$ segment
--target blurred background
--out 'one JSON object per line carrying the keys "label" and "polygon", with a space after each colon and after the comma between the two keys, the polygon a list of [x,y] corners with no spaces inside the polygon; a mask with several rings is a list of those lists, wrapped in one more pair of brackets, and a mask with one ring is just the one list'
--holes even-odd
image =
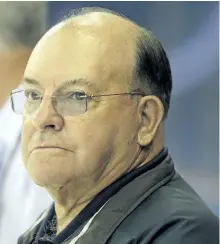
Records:
{"label": "blurred background", "polygon": [[[166,143],[173,158],[177,169],[205,201],[213,212],[217,215],[219,214],[219,189],[219,91],[219,2],[86,2],[54,2],[11,2],[4,11],[7,16],[0,15],[0,51],[4,53],[8,48],[4,41],[7,36],[7,42],[14,36],[2,30],[9,29],[14,33],[21,33],[19,43],[32,49],[44,32],[55,24],[72,9],[84,7],[98,6],[111,9],[128,17],[142,26],[151,29],[161,42],[167,52],[171,65],[173,77],[173,91],[171,105],[166,127]],[[6,129],[0,131],[0,176],[4,175],[0,180],[1,185],[0,192],[0,200],[4,194],[6,199],[9,190],[5,190],[6,185],[10,188],[9,178],[13,178],[9,168],[14,165],[1,167],[1,158],[13,149],[13,144],[16,136],[10,135],[9,130],[17,125],[17,134],[20,130],[20,119],[11,114],[8,101],[0,111],[0,126]],[[42,198],[32,196],[41,196],[42,190],[38,189],[37,194],[31,189],[32,199],[35,203],[29,201],[28,210],[29,219],[25,221],[21,216],[14,220],[15,224],[19,220],[18,225],[22,225],[21,230],[25,230],[43,209],[44,205]],[[5,210],[0,204],[0,210],[7,220],[10,213]],[[26,178],[22,186],[15,191],[19,192],[30,183]],[[0,216],[0,229],[5,225]],[[6,86],[0,78],[1,89]],[[26,177],[24,172],[17,182]],[[2,232],[0,231],[0,243],[6,243],[1,241]],[[35,34],[29,41],[30,33]],[[19,83],[14,82],[13,89]],[[20,169],[18,165],[15,176]],[[17,200],[10,197],[8,201]],[[2,206],[7,205],[3,199]],[[10,72],[15,71],[11,67]],[[3,180],[9,183],[1,183]],[[9,120],[14,122],[8,124]],[[17,22],[17,26],[12,24]],[[19,143],[14,147],[19,147]],[[0,1],[0,10],[2,5]],[[15,52],[13,48],[11,53]],[[36,211],[33,210],[33,205]]]}

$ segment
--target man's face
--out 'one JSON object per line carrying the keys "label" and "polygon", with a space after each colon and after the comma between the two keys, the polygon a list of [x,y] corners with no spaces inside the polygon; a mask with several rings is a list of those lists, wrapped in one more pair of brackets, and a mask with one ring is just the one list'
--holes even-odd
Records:
{"label": "man's face", "polygon": [[[71,28],[65,28],[58,33],[50,35],[42,39],[35,49],[31,56],[24,75],[25,78],[36,80],[40,84],[26,84],[24,89],[31,89],[45,95],[41,105],[35,116],[23,116],[22,151],[26,168],[34,181],[41,186],[56,185],[61,186],[70,182],[85,182],[92,185],[99,180],[105,170],[106,174],[110,173],[118,168],[123,168],[122,163],[127,159],[131,159],[137,147],[136,138],[137,124],[135,120],[137,104],[132,99],[125,96],[114,96],[102,98],[94,98],[88,102],[88,108],[85,113],[75,116],[67,115],[63,116],[56,112],[51,102],[51,98],[66,81],[79,80],[87,80],[89,85],[81,83],[73,84],[65,88],[65,93],[81,90],[90,95],[130,92],[127,85],[132,73],[132,53],[129,44],[106,43],[104,35],[101,39],[95,36],[75,31]],[[35,147],[45,147],[40,149]]]}

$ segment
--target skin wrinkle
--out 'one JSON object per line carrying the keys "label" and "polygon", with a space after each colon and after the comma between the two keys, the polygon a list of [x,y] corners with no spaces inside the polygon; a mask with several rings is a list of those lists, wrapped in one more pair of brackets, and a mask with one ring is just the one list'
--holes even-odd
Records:
{"label": "skin wrinkle", "polygon": [[[90,102],[86,113],[75,116],[60,116],[54,109],[50,99],[44,99],[36,115],[32,118],[24,115],[22,139],[22,153],[26,169],[36,184],[46,188],[54,200],[57,219],[57,234],[62,231],[75,216],[92,200],[95,195],[125,173],[152,159],[163,147],[163,132],[162,117],[163,109],[159,100],[155,97],[141,97],[136,100],[127,96],[113,96],[99,99],[94,102]],[[63,81],[84,78],[99,87],[100,94],[119,93],[129,92],[132,81],[132,72],[135,61],[135,41],[139,33],[137,26],[128,21],[110,14],[94,13],[74,18],[67,24],[60,24],[48,32],[40,41],[35,48],[29,60],[24,76],[39,81],[45,94],[51,96],[57,87],[61,85]],[[44,143],[59,145],[70,150],[49,150],[33,151],[30,155],[30,150],[34,145]],[[151,151],[142,148],[152,143]],[[94,24],[89,25],[91,19],[94,19]]]}

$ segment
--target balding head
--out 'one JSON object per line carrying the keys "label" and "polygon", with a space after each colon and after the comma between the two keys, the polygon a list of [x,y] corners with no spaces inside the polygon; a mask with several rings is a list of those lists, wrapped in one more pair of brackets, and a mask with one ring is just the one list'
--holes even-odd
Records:
{"label": "balding head", "polygon": [[[56,42],[55,36],[59,39],[59,35],[61,34],[63,38],[69,39],[69,42],[72,43],[74,35],[74,40],[81,38],[84,41],[79,41],[79,43],[84,44],[87,52],[89,48],[92,48],[92,39],[95,43],[96,47],[98,47],[98,54],[94,53],[99,61],[103,62],[103,57],[106,56],[104,71],[107,66],[109,71],[116,71],[113,73],[122,75],[121,82],[131,86],[131,89],[135,88],[139,88],[147,94],[150,94],[159,97],[164,107],[164,118],[167,114],[169,109],[171,91],[172,89],[172,80],[169,62],[162,46],[150,30],[146,30],[127,18],[112,11],[100,8],[85,8],[71,13],[61,22],[49,31],[44,37],[41,42],[48,39],[53,36],[53,40]],[[99,70],[103,70],[101,66]]]}
{"label": "balding head", "polygon": [[[146,94],[150,94],[159,97],[164,107],[164,118],[167,116],[170,104],[170,99],[172,88],[172,78],[169,61],[165,52],[161,44],[151,31],[141,27],[126,17],[110,10],[95,7],[93,8],[85,8],[74,11],[65,17],[64,23],[70,24],[77,20],[82,24],[89,26],[94,25],[100,25],[100,29],[103,28],[107,31],[103,32],[110,40],[117,36],[119,40],[118,43],[121,43],[124,47],[129,42],[133,49],[132,56],[133,54],[132,60],[134,64],[132,68],[133,73],[132,78],[132,86],[141,88]],[[127,52],[118,47],[118,48],[123,56]],[[112,35],[114,32],[115,36]]]}
{"label": "balding head", "polygon": [[119,16],[114,15],[111,13],[93,12],[91,13],[86,13],[72,17],[53,27],[42,39],[38,44],[33,53],[30,61],[40,58],[40,55],[46,56],[45,61],[48,59],[54,60],[53,55],[56,55],[59,48],[62,58],[62,64],[57,60],[58,67],[63,66],[67,67],[67,64],[63,63],[65,57],[72,71],[75,69],[74,61],[78,63],[80,59],[84,65],[73,72],[80,72],[81,67],[85,73],[86,68],[89,74],[85,74],[89,80],[93,75],[99,87],[102,86],[104,90],[112,89],[114,81],[119,85],[126,86],[132,81],[133,72],[133,68],[135,64],[136,45],[137,37],[140,32],[135,24]]}

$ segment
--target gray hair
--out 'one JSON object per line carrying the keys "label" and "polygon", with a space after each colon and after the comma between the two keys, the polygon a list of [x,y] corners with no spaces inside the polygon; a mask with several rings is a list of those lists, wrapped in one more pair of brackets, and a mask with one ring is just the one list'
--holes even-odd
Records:
{"label": "gray hair", "polygon": [[14,2],[4,1],[0,3],[0,51],[11,51],[15,49],[23,46],[33,48],[37,43],[41,37],[47,30],[47,6],[46,2]]}
{"label": "gray hair", "polygon": [[137,42],[136,63],[134,71],[135,80],[137,80],[146,92],[148,94],[155,95],[160,99],[163,104],[164,108],[164,120],[167,116],[170,105],[171,96],[172,88],[172,76],[170,64],[166,53],[161,43],[151,31],[141,27],[141,33],[139,37]]}

